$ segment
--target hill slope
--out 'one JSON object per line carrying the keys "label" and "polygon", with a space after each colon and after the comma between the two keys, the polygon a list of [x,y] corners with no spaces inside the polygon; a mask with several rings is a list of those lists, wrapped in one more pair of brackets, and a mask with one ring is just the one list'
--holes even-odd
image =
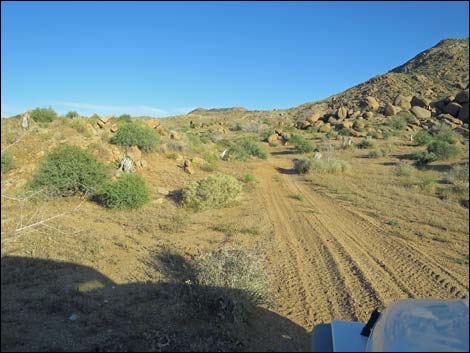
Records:
{"label": "hill slope", "polygon": [[407,96],[416,95],[429,100],[437,100],[456,93],[467,86],[469,81],[469,38],[463,39],[446,39],[441,41],[435,46],[419,54],[409,61],[385,74],[374,77],[367,81],[319,102],[312,102],[303,104],[289,110],[296,115],[310,114],[313,110],[336,109],[341,106],[353,108],[359,106],[360,102],[367,96],[374,96],[382,103],[391,102],[399,94]]}

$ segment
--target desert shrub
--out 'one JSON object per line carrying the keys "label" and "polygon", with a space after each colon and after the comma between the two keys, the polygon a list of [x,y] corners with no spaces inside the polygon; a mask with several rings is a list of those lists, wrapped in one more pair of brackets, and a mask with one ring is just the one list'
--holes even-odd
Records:
{"label": "desert shrub", "polygon": [[239,160],[244,161],[252,157],[256,157],[262,159],[267,159],[267,152],[255,141],[251,139],[246,138],[233,142],[231,142],[227,152],[229,159]]}
{"label": "desert shrub", "polygon": [[229,128],[229,130],[234,131],[242,131],[243,129],[240,123],[238,122],[236,123]]}
{"label": "desert shrub", "polygon": [[37,108],[33,110],[32,110],[30,114],[30,118],[36,122],[44,123],[51,122],[55,119],[57,118],[57,113],[51,108]]}
{"label": "desert shrub", "polygon": [[142,150],[146,152],[151,152],[157,150],[159,142],[159,134],[153,129],[149,127],[142,126],[135,123],[127,123],[121,127],[111,139],[111,143],[127,147],[134,146],[138,146]]}
{"label": "desert shrub", "polygon": [[431,173],[427,173],[422,175],[419,179],[419,183],[418,184],[421,189],[425,191],[433,193],[435,190],[437,185],[437,181],[433,174],[429,174]]}
{"label": "desert shrub", "polygon": [[329,139],[333,139],[337,137],[338,136],[338,132],[333,130],[330,131],[324,135]]}
{"label": "desert shrub", "polygon": [[71,119],[78,118],[79,116],[79,114],[78,113],[74,111],[72,111],[68,112],[65,116],[66,118]]}
{"label": "desert shrub", "polygon": [[243,182],[246,183],[250,183],[255,182],[255,177],[253,175],[249,174],[245,174],[243,178]]}
{"label": "desert shrub", "polygon": [[368,157],[371,158],[379,158],[387,156],[389,154],[389,150],[386,148],[379,148],[381,149],[372,150],[368,152]]}
{"label": "desert shrub", "polygon": [[190,208],[196,210],[201,210],[213,208],[219,208],[228,206],[235,202],[242,189],[240,184],[234,177],[222,174],[218,174],[198,181],[191,182],[187,187],[182,190],[181,197],[181,203],[183,207]]}
{"label": "desert shrub", "polygon": [[397,116],[404,119],[407,124],[416,124],[418,121],[418,119],[411,113],[407,111],[401,111],[395,116]]}
{"label": "desert shrub", "polygon": [[1,173],[5,173],[9,171],[14,168],[14,164],[12,155],[9,151],[5,151],[1,153]]}
{"label": "desert shrub", "polygon": [[414,172],[415,169],[411,166],[406,164],[401,164],[397,165],[394,171],[394,172],[396,176],[411,176]]}
{"label": "desert shrub", "polygon": [[370,139],[366,138],[367,139],[363,139],[357,146],[362,149],[375,148],[377,145],[377,141],[373,139],[369,138]]}
{"label": "desert shrub", "polygon": [[351,168],[350,167],[349,163],[346,162],[341,160],[312,160],[311,163],[311,170],[320,173],[330,173],[328,174],[342,173],[347,171]]}
{"label": "desert shrub", "polygon": [[431,130],[431,133],[434,139],[432,140],[445,142],[451,144],[456,144],[460,142],[460,135],[453,131],[449,126],[445,125],[441,124],[443,125],[438,125]]}
{"label": "desert shrub", "polygon": [[403,116],[397,115],[393,117],[392,117],[390,121],[390,126],[394,129],[400,131],[406,129],[407,125],[407,121]]}
{"label": "desert shrub", "polygon": [[464,185],[469,183],[469,164],[467,163],[468,164],[454,166],[448,173],[447,176],[447,180],[454,184],[464,184]]}
{"label": "desert shrub", "polygon": [[460,150],[457,146],[452,145],[447,142],[440,140],[435,140],[429,144],[427,150],[429,153],[433,153],[439,160],[445,160],[453,158],[459,155],[461,151]]}
{"label": "desert shrub", "polygon": [[207,162],[200,167],[200,168],[205,171],[210,172],[217,170],[218,166],[218,160],[219,160],[218,156],[214,153],[211,153],[207,152],[203,154],[203,159]]}
{"label": "desert shrub", "polygon": [[66,145],[57,148],[48,154],[39,167],[38,171],[31,181],[30,186],[33,188],[43,188],[49,194],[55,196],[67,196],[79,193],[87,193],[94,194],[98,188],[104,184],[108,179],[111,171],[110,167],[98,162],[96,158],[90,153],[78,147]]}
{"label": "desert shrub", "polygon": [[312,160],[308,158],[302,158],[300,159],[294,160],[294,171],[295,169],[297,173],[301,174],[305,174],[310,172],[312,163]]}
{"label": "desert shrub", "polygon": [[79,119],[72,119],[74,120],[70,121],[70,127],[71,127],[76,130],[76,131],[80,133],[84,133],[86,131],[85,122]]}
{"label": "desert shrub", "polygon": [[98,191],[95,197],[96,200],[105,207],[115,209],[129,209],[140,208],[150,200],[149,196],[150,192],[144,178],[139,175],[125,173],[117,181],[104,184]]}
{"label": "desert shrub", "polygon": [[343,128],[337,132],[341,136],[351,136],[351,132],[352,130],[348,128],[345,127]]}
{"label": "desert shrub", "polygon": [[305,153],[312,152],[315,148],[315,144],[311,141],[307,140],[301,136],[296,134],[295,134],[291,137],[290,141],[293,145],[297,153]]}
{"label": "desert shrub", "polygon": [[433,139],[433,138],[428,132],[421,130],[415,134],[413,140],[419,145],[427,145],[431,143]]}
{"label": "desert shrub", "polygon": [[269,127],[270,128],[264,129],[261,133],[261,140],[263,141],[267,141],[268,137],[274,134],[275,134],[275,132],[273,128]]}
{"label": "desert shrub", "polygon": [[[259,305],[267,302],[269,299],[267,288],[267,277],[262,259],[255,251],[249,251],[237,249],[226,246],[222,248],[199,256],[195,260],[196,277],[195,281],[197,285],[193,289],[194,300],[203,308],[209,308],[210,317],[213,317],[214,309],[223,306],[225,312],[224,316],[229,315],[232,322],[244,322],[252,311]],[[198,288],[203,288],[200,294]]]}
{"label": "desert shrub", "polygon": [[131,116],[128,114],[123,114],[115,118],[123,121],[125,121],[130,122],[131,120]]}
{"label": "desert shrub", "polygon": [[414,159],[417,165],[422,166],[426,165],[435,161],[439,159],[437,157],[434,153],[426,151],[418,151],[420,152],[416,152],[414,156]]}

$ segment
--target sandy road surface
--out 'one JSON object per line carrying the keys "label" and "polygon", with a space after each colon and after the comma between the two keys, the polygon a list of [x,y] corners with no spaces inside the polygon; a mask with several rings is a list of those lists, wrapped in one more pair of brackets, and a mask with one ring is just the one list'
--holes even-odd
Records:
{"label": "sandy road surface", "polygon": [[[272,158],[267,162],[258,164],[253,174],[261,183],[257,191],[261,206],[265,208],[274,230],[274,240],[269,253],[275,284],[275,294],[280,313],[310,331],[315,324],[336,319],[366,321],[373,309],[401,298],[455,298],[468,297],[468,279],[449,272],[429,256],[434,249],[432,247],[427,254],[413,246],[412,242],[390,235],[379,223],[320,194],[300,176],[289,172],[292,162],[285,158]],[[302,202],[288,196],[294,194],[304,195]]]}

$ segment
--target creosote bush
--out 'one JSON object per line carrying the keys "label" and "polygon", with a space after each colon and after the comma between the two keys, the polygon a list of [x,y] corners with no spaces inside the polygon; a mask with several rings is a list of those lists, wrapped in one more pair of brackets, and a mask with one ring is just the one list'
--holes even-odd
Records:
{"label": "creosote bush", "polygon": [[414,158],[416,162],[417,165],[422,166],[426,165],[435,161],[439,159],[437,157],[434,153],[426,151],[420,151],[415,153]]}
{"label": "creosote bush", "polygon": [[66,145],[57,148],[47,155],[40,165],[37,173],[31,181],[30,186],[33,188],[43,188],[49,194],[55,196],[67,196],[79,193],[85,193],[94,194],[97,188],[107,181],[110,175],[111,167],[101,163],[89,152],[78,147]]}
{"label": "creosote bush", "polygon": [[427,145],[432,142],[433,138],[429,133],[423,130],[421,130],[415,134],[413,140],[419,145]]}
{"label": "creosote bush", "polygon": [[293,144],[296,152],[299,153],[305,153],[312,152],[315,148],[315,144],[311,141],[307,140],[303,137],[299,135],[294,134],[291,138],[289,142]]}
{"label": "creosote bush", "polygon": [[267,159],[267,153],[257,142],[249,138],[245,138],[240,140],[236,141],[230,143],[228,150],[228,155],[229,159],[245,161],[251,157],[255,157],[261,159]]}
{"label": "creosote bush", "polygon": [[456,146],[452,145],[449,143],[442,140],[435,140],[429,144],[427,150],[429,153],[433,153],[437,158],[439,160],[447,160],[456,157],[461,153],[460,149]]}
{"label": "creosote bush", "polygon": [[149,196],[150,192],[144,178],[139,175],[125,173],[115,182],[108,182],[99,189],[95,197],[96,200],[105,207],[115,209],[132,209],[139,208],[146,204],[150,200]]}
{"label": "creosote bush", "polygon": [[126,147],[135,146],[139,147],[142,151],[149,152],[156,151],[158,147],[159,141],[159,135],[154,129],[134,123],[126,123],[121,127],[111,139],[111,143]]}
{"label": "creosote bush", "polygon": [[220,208],[228,206],[234,203],[241,192],[242,188],[238,181],[232,176],[221,174],[210,176],[204,179],[192,182],[185,188],[182,190],[181,199],[181,203],[183,207],[197,210],[201,210],[213,208]]}
{"label": "creosote bush", "polygon": [[36,122],[40,122],[44,123],[51,122],[55,119],[57,118],[57,113],[51,108],[37,108],[30,112],[30,118]]}
{"label": "creosote bush", "polygon": [[369,138],[370,139],[365,138],[367,139],[363,139],[357,146],[361,149],[375,148],[377,145],[377,141],[373,139]]}
{"label": "creosote bush", "polygon": [[314,160],[310,158],[303,158],[294,161],[294,169],[300,174],[305,174],[313,171],[320,173],[328,173],[332,174],[345,172],[349,170],[351,166],[347,162],[340,160]]}
{"label": "creosote bush", "polygon": [[6,151],[1,153],[1,173],[5,173],[9,171],[14,168],[13,158],[12,155],[9,151]]}
{"label": "creosote bush", "polygon": [[394,170],[396,176],[410,176],[414,173],[415,169],[411,166],[406,164],[400,164],[395,168],[395,172]]}

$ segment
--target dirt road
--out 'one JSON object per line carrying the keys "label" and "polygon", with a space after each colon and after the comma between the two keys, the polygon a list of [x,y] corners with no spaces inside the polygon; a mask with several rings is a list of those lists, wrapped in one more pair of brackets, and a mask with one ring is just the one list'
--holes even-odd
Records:
{"label": "dirt road", "polygon": [[[448,271],[431,257],[433,247],[426,253],[414,247],[412,242],[389,234],[379,223],[355,210],[343,206],[336,201],[315,191],[313,186],[291,171],[292,162],[284,157],[272,157],[266,162],[257,164],[254,174],[260,183],[257,195],[273,226],[274,238],[270,254],[279,313],[310,331],[315,324],[336,319],[366,321],[373,309],[402,298],[459,298],[468,296],[468,280]],[[303,200],[296,199],[291,195],[303,195]]]}

